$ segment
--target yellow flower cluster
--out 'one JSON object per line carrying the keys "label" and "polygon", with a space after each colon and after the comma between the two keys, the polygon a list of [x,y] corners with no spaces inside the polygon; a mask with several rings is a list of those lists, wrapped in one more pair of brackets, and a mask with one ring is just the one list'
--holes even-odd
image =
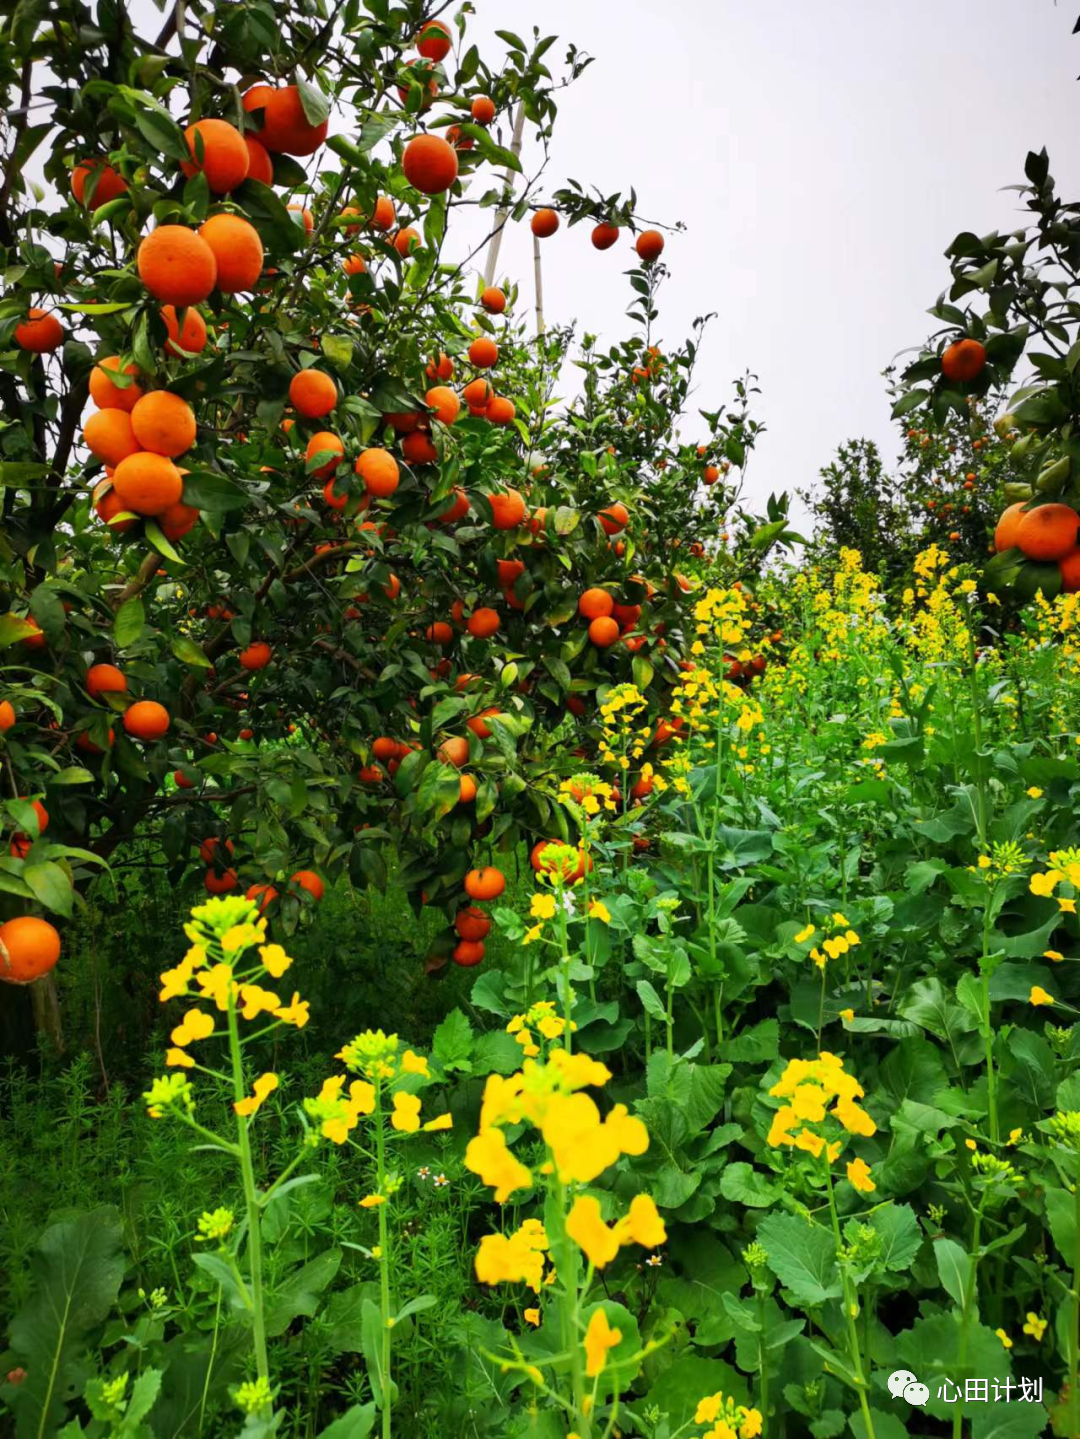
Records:
{"label": "yellow flower cluster", "polygon": [[[844,1137],[828,1140],[827,1118],[835,1119],[847,1134],[870,1137],[878,1131],[874,1119],[856,1102],[865,1095],[856,1079],[844,1071],[842,1058],[822,1051],[816,1061],[790,1060],[779,1080],[769,1091],[770,1095],[784,1101],[774,1114],[767,1141],[771,1147],[790,1146],[808,1152],[816,1158],[825,1153],[830,1165],[843,1149]],[[860,1159],[848,1164],[848,1180],[862,1192],[871,1192],[876,1188],[869,1176],[869,1167]]]}
{"label": "yellow flower cluster", "polygon": [[694,1423],[714,1426],[702,1435],[700,1439],[755,1439],[764,1432],[762,1414],[756,1409],[742,1405],[718,1392],[700,1400],[696,1409]]}
{"label": "yellow flower cluster", "polygon": [[543,1278],[545,1256],[549,1249],[548,1238],[542,1223],[536,1219],[526,1219],[519,1228],[510,1235],[488,1234],[481,1239],[475,1262],[476,1275],[481,1282],[490,1285],[506,1282],[522,1282],[539,1294]]}
{"label": "yellow flower cluster", "polygon": [[[824,968],[828,959],[835,960],[861,943],[860,937],[843,914],[836,912],[824,923],[825,937],[821,940],[820,949],[816,943],[809,951],[809,956],[820,970]],[[819,927],[811,923],[795,936],[795,943],[802,945],[815,939],[819,932]]]}
{"label": "yellow flower cluster", "polygon": [[585,772],[572,779],[567,779],[560,784],[560,795],[565,803],[569,801],[579,806],[584,813],[591,817],[599,815],[602,809],[613,813],[617,811],[617,803],[613,787],[594,774]]}
{"label": "yellow flower cluster", "polygon": [[389,1082],[400,1074],[429,1077],[428,1060],[407,1047],[399,1056],[399,1040],[397,1034],[387,1035],[380,1029],[364,1031],[347,1044],[335,1057],[341,1059],[349,1070],[363,1074],[368,1080]]}
{"label": "yellow flower cluster", "polygon": [[747,596],[742,588],[731,587],[726,589],[710,588],[695,604],[694,613],[699,637],[711,636],[721,645],[729,648],[741,645],[747,635],[749,621]]}
{"label": "yellow flower cluster", "polygon": [[[603,1086],[612,1075],[605,1065],[584,1054],[553,1049],[544,1063],[526,1057],[521,1071],[506,1078],[494,1073],[487,1078],[482,1101],[479,1130],[466,1147],[465,1166],[495,1191],[496,1202],[505,1202],[515,1191],[533,1187],[533,1172],[509,1150],[502,1126],[528,1123],[538,1130],[547,1154],[539,1172],[554,1177],[560,1185],[588,1184],[623,1155],[639,1156],[648,1149],[648,1134],[644,1124],[619,1103],[604,1116],[585,1088]],[[653,1201],[646,1195],[636,1196],[627,1215],[613,1226],[605,1224],[595,1196],[577,1196],[567,1219],[567,1231],[597,1268],[611,1261],[621,1246],[633,1243],[654,1247],[667,1236]],[[491,1284],[500,1280],[484,1277],[503,1268],[536,1266],[525,1254],[536,1234],[532,1229],[524,1236],[488,1236],[477,1264],[478,1277]],[[527,1027],[527,1016],[519,1016],[522,1022],[516,1033]]]}
{"label": "yellow flower cluster", "polygon": [[[536,1058],[540,1053],[540,1048],[534,1035],[534,1030],[543,1040],[552,1041],[561,1037],[566,1030],[566,1020],[556,1012],[556,1005],[551,1001],[538,1001],[525,1014],[514,1016],[506,1026],[506,1032],[512,1035],[521,1047],[526,1058]],[[549,900],[552,896],[534,896],[534,906],[537,900]],[[570,1026],[571,1032],[576,1031],[577,1025],[572,1020]]]}
{"label": "yellow flower cluster", "polygon": [[[382,1096],[397,1079],[409,1076],[431,1077],[428,1059],[408,1048],[399,1053],[399,1036],[369,1030],[355,1037],[337,1055],[349,1069],[367,1077],[351,1081],[346,1094],[344,1076],[331,1076],[324,1080],[318,1095],[303,1099],[304,1111],[316,1126],[318,1135],[338,1145],[344,1144],[363,1116],[382,1115]],[[422,1105],[420,1097],[399,1088],[390,1097],[389,1123],[396,1132],[408,1134],[452,1129],[452,1118],[447,1112],[423,1124],[420,1117]]]}
{"label": "yellow flower cluster", "polygon": [[602,764],[627,770],[632,760],[640,759],[652,738],[651,721],[640,726],[636,724],[637,717],[647,708],[647,702],[635,685],[624,683],[613,686],[606,693],[600,707],[602,731],[598,746],[598,754]]}
{"label": "yellow flower cluster", "polygon": [[[264,988],[256,981],[266,975],[278,980],[294,962],[279,944],[265,944],[266,924],[253,901],[234,897],[218,897],[192,910],[192,920],[184,927],[191,946],[178,965],[161,973],[160,1002],[191,995],[198,991],[197,998],[227,1014],[232,1008],[249,1022],[265,1014],[280,1023],[302,1028],[309,1020],[309,1005],[295,991],[288,1004],[273,990]],[[186,1047],[215,1033],[214,1019],[195,1007],[171,1033],[172,1045],[165,1056],[168,1067],[197,1068]],[[238,973],[238,967],[249,950],[258,946],[258,963]]]}
{"label": "yellow flower cluster", "polygon": [[[1049,853],[1049,870],[1032,874],[1029,883],[1030,893],[1042,897],[1055,897],[1060,912],[1076,914],[1077,895],[1080,891],[1080,849],[1072,847]],[[1055,893],[1062,885],[1069,893]]]}

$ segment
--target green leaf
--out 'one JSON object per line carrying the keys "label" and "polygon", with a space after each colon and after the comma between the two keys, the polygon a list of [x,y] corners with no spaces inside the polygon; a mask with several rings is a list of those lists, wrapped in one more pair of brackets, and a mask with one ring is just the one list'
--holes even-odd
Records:
{"label": "green leaf", "polygon": [[248,494],[232,480],[221,474],[207,471],[195,471],[184,476],[182,503],[208,512],[226,511],[242,508],[248,503]]}
{"label": "green leaf", "polygon": [[6,648],[20,642],[37,632],[25,619],[10,613],[0,615],[0,648]]}
{"label": "green leaf", "polygon": [[318,126],[328,119],[330,111],[329,100],[321,91],[304,79],[298,79],[297,86],[302,109],[309,124],[313,126]]}
{"label": "green leaf", "polygon": [[470,1067],[468,1062],[473,1046],[472,1027],[467,1017],[459,1008],[455,1008],[443,1020],[436,1029],[432,1044],[432,1054],[446,1070],[466,1070]]}
{"label": "green leaf", "polygon": [[116,1208],[106,1206],[72,1217],[46,1229],[31,1259],[32,1298],[13,1320],[10,1331],[11,1349],[28,1373],[26,1379],[6,1396],[16,1415],[18,1436],[42,1436],[56,1432],[64,1418],[66,1404],[75,1398],[83,1377],[83,1359],[90,1336],[105,1321],[117,1299],[124,1272],[120,1218]]}
{"label": "green leaf", "polygon": [[320,1295],[336,1276],[342,1260],[342,1250],[331,1248],[318,1255],[288,1276],[272,1293],[267,1311],[266,1330],[268,1338],[276,1338],[285,1332],[294,1319],[300,1316],[313,1317],[317,1311]]}
{"label": "green leaf", "polygon": [[176,635],[171,642],[171,649],[176,658],[189,665],[202,668],[210,668],[212,663],[198,644],[187,635]]}
{"label": "green leaf", "polygon": [[720,1191],[723,1197],[734,1203],[753,1208],[767,1208],[774,1204],[780,1192],[777,1185],[746,1162],[735,1162],[725,1166],[720,1179]]}
{"label": "green leaf", "polygon": [[177,122],[166,112],[157,108],[149,108],[135,99],[135,123],[143,137],[157,153],[182,162],[190,162],[192,158],[191,150]]}
{"label": "green leaf", "polygon": [[882,1250],[878,1262],[880,1267],[893,1272],[901,1272],[910,1268],[921,1246],[922,1236],[913,1210],[906,1204],[890,1204],[875,1210],[869,1220],[869,1224],[882,1239]]}
{"label": "green leaf", "polygon": [[836,1248],[834,1236],[822,1227],[791,1216],[775,1214],[768,1217],[759,1227],[757,1236],[765,1246],[769,1256],[769,1266],[799,1304],[816,1306],[843,1293],[836,1258]]}
{"label": "green leaf", "polygon": [[320,1432],[316,1439],[367,1439],[374,1427],[377,1413],[377,1406],[370,1402],[365,1404],[355,1404]]}
{"label": "green leaf", "polygon": [[341,372],[347,370],[352,360],[354,349],[352,342],[348,339],[330,334],[324,334],[321,339],[321,349],[334,368]]}
{"label": "green leaf", "polygon": [[141,637],[145,624],[145,610],[141,597],[135,596],[125,601],[116,612],[113,626],[115,642],[118,648],[125,649],[132,645]]}
{"label": "green leaf", "polygon": [[936,1240],[933,1247],[940,1280],[945,1290],[959,1307],[963,1308],[966,1294],[970,1291],[973,1275],[971,1258],[955,1241],[944,1238]]}
{"label": "green leaf", "polygon": [[74,892],[68,874],[60,865],[50,861],[38,863],[29,863],[24,866],[22,877],[41,904],[50,910],[65,917],[71,917]]}
{"label": "green leaf", "polygon": [[44,584],[36,587],[29,596],[30,610],[51,646],[56,647],[63,641],[66,619],[61,600],[55,590]]}
{"label": "green leaf", "polygon": [[436,760],[425,768],[417,790],[417,805],[422,812],[434,819],[442,818],[459,802],[461,793],[461,779],[457,768]]}

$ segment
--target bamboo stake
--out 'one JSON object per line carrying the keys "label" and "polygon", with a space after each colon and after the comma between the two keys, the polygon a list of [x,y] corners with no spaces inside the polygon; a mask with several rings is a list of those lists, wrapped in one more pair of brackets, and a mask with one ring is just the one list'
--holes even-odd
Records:
{"label": "bamboo stake", "polygon": [[[495,229],[490,242],[483,286],[487,288],[493,285],[503,233],[511,207],[509,203],[504,203],[497,212]],[[520,158],[523,136],[525,114],[524,101],[519,101],[510,150],[516,158]],[[507,202],[513,189],[515,172],[508,167],[504,174],[504,184]]]}
{"label": "bamboo stake", "polygon": [[539,238],[534,235],[533,239],[535,290],[535,305],[537,332],[538,338],[543,338],[545,331],[542,274],[541,251]]}

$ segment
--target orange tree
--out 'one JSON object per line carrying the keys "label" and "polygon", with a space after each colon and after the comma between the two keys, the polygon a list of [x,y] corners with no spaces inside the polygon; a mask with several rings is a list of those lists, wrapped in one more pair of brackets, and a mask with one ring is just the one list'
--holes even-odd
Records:
{"label": "orange tree", "polygon": [[1047,597],[1080,589],[1080,388],[1076,379],[1080,344],[1077,326],[1077,303],[1080,284],[1080,224],[1075,207],[1059,198],[1046,151],[1028,153],[1025,165],[1026,184],[1018,187],[1030,221],[1009,234],[961,232],[948,249],[953,284],[930,311],[947,326],[903,373],[893,415],[906,417],[918,439],[923,412],[941,427],[951,413],[972,422],[979,438],[983,404],[1010,382],[1022,361],[1024,382],[992,425],[1007,454],[1008,477],[1002,485],[1002,498],[1011,502],[998,517],[992,545],[997,553],[984,572],[988,588],[1024,601],[1041,589]]}
{"label": "orange tree", "polygon": [[[521,168],[524,137],[547,149],[560,90],[589,63],[571,47],[559,77],[545,63],[552,41],[500,32],[507,54],[493,70],[464,33],[420,4],[354,3],[325,21],[281,5],[176,7],[158,37],[142,36],[123,6],[97,16],[67,0],[49,9],[20,4],[7,28],[3,80],[14,119],[0,210],[7,287],[0,305],[0,442],[6,530],[0,561],[0,716],[8,855],[0,861],[1,912],[17,919],[69,914],[85,875],[138,835],[158,838],[177,879],[198,854],[208,892],[247,888],[289,930],[302,920],[332,877],[383,884],[391,839],[406,892],[447,912],[499,893],[497,854],[532,836],[566,833],[565,807],[554,802],[568,731],[604,686],[633,677],[660,713],[686,637],[686,581],[675,574],[675,536],[692,539],[696,466],[663,469],[686,452],[675,434],[696,347],[589,362],[584,404],[550,410],[569,338],[561,331],[526,340],[511,287],[477,282],[468,255],[449,257],[448,221],[467,205],[492,215],[488,238],[531,212],[539,244],[559,219]],[[0,940],[0,978],[32,980],[56,963],[55,931],[45,923]],[[708,415],[703,462],[742,463],[757,431],[743,411]],[[630,281],[651,326],[663,236],[641,232]],[[637,230],[632,200],[605,201],[601,240]],[[573,222],[595,204],[567,192],[556,203]],[[43,188],[26,171],[35,150],[45,154]],[[601,590],[597,614],[580,597]]]}

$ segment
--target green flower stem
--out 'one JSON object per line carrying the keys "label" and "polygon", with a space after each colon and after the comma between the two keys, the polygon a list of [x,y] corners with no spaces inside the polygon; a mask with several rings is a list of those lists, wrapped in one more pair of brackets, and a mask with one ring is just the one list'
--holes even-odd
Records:
{"label": "green flower stem", "polygon": [[[392,1427],[391,1376],[391,1300],[389,1270],[389,1238],[385,1203],[378,1206],[379,1260],[381,1327],[380,1331],[382,1386],[382,1416],[381,1427],[382,1439],[390,1439]],[[382,1080],[375,1078],[375,1097],[374,1124],[376,1143],[377,1194],[384,1195],[386,1174],[384,1121],[382,1103]]]}
{"label": "green flower stem", "polygon": [[860,1405],[867,1439],[876,1439],[874,1427],[867,1397],[867,1389],[856,1322],[857,1300],[857,1291],[851,1282],[841,1256],[843,1244],[832,1181],[831,1165],[827,1148],[822,1151],[826,1179],[829,1208],[843,1290],[843,1304],[849,1342],[849,1355],[857,1382]]}
{"label": "green flower stem", "polygon": [[1078,1172],[1074,1179],[1074,1247],[1069,1342],[1070,1421],[1067,1432],[1080,1435],[1080,1161],[1077,1165]]}
{"label": "green flower stem", "polygon": [[563,1036],[567,1053],[572,1053],[572,1017],[573,995],[568,970],[569,964],[567,915],[564,903],[564,893],[561,877],[557,875],[554,885],[558,923],[560,952],[559,971],[562,993],[565,1027]]}
{"label": "green flower stem", "polygon": [[988,899],[983,916],[982,952],[980,966],[982,997],[985,1018],[982,1028],[987,1078],[987,1098],[991,1140],[996,1146],[1000,1141],[997,1101],[997,1086],[993,1052],[994,1033],[990,1020],[990,1005],[989,974],[987,968],[989,948],[990,914]]}
{"label": "green flower stem", "polygon": [[[972,1304],[977,1288],[977,1268],[981,1237],[982,1214],[986,1196],[984,1192],[984,1197],[975,1213],[970,1257],[971,1261],[970,1283],[965,1288],[961,1313],[961,1331],[958,1361],[960,1372],[964,1369],[967,1359]],[[952,1433],[953,1439],[961,1439],[961,1429],[963,1417],[962,1411],[959,1406],[954,1416]]]}
{"label": "green flower stem", "polygon": [[[249,1120],[240,1114],[236,1116],[238,1140],[238,1156],[243,1186],[248,1228],[248,1251],[254,1344],[257,1375],[268,1383],[270,1378],[265,1333],[265,1300],[262,1270],[261,1214],[249,1139]],[[237,1103],[246,1096],[235,995],[230,985],[228,993],[228,1032],[232,1071],[234,1098]]]}
{"label": "green flower stem", "polygon": [[[578,1248],[566,1232],[568,1191],[556,1177],[552,1181],[556,1202],[553,1208],[557,1211],[560,1233],[555,1237],[556,1247],[567,1256],[567,1273],[559,1275],[560,1338],[563,1350],[569,1353],[572,1399],[579,1439],[590,1439],[592,1432],[591,1416],[585,1413],[586,1386],[582,1360],[579,1313],[581,1292]],[[585,1287],[591,1278],[591,1268]]]}
{"label": "green flower stem", "polygon": [[767,1352],[765,1341],[766,1331],[766,1293],[762,1288],[756,1288],[759,1325],[760,1325],[759,1355],[760,1363],[760,1402],[763,1427],[767,1433],[769,1418],[769,1378]]}

